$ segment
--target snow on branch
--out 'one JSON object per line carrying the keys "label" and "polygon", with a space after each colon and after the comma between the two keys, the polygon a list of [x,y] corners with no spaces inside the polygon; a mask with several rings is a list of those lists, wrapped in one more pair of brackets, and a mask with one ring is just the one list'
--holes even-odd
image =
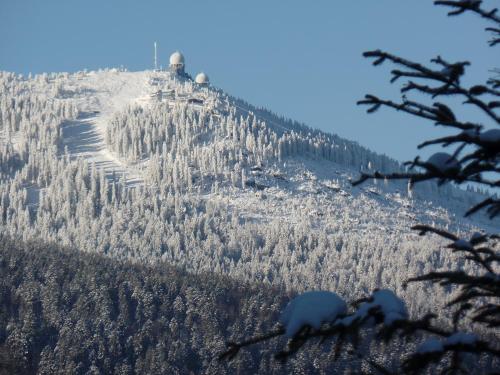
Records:
{"label": "snow on branch", "polygon": [[326,291],[310,291],[300,295],[290,302],[282,313],[279,321],[286,327],[286,336],[292,338],[306,325],[310,326],[315,329],[319,329],[323,323],[333,321],[339,316],[347,313],[347,305],[337,294]]}
{"label": "snow on branch", "polygon": [[[397,296],[390,290],[376,290],[368,297],[354,302],[352,311],[348,314],[345,302],[335,293],[324,291],[307,292],[296,297],[283,310],[278,328],[272,331],[238,343],[232,342],[227,343],[227,350],[219,355],[219,360],[232,360],[241,349],[282,336],[288,338],[284,349],[275,354],[276,359],[285,362],[312,339],[319,339],[321,343],[328,339],[333,340],[334,348],[334,360],[337,360],[342,352],[346,352],[363,360],[380,372],[390,374],[392,372],[375,362],[354,351],[345,351],[345,346],[349,345],[355,349],[362,345],[361,338],[366,340],[379,339],[388,342],[397,334],[409,338],[418,333],[432,335],[419,345],[415,352],[409,354],[402,364],[403,373],[418,373],[434,362],[439,361],[449,352],[456,354],[462,352],[479,354],[486,353],[500,358],[500,350],[470,333],[444,329],[433,324],[436,315],[428,314],[418,320],[410,320],[403,300]],[[455,355],[456,361],[460,360],[461,356]]]}
{"label": "snow on branch", "polygon": [[371,296],[354,302],[355,309],[350,313],[347,312],[347,304],[337,294],[326,291],[312,291],[301,294],[294,298],[284,309],[280,318],[280,326],[274,331],[237,343],[231,342],[227,343],[228,350],[220,355],[219,359],[232,359],[241,348],[272,339],[272,338],[283,335],[288,338],[287,347],[275,355],[278,360],[285,361],[302,347],[309,339],[317,337],[323,339],[337,337],[337,344],[340,348],[347,341],[358,342],[356,338],[360,335],[362,330],[370,329],[376,326],[382,326],[389,327],[407,319],[408,315],[405,302],[390,290],[374,290]]}
{"label": "snow on branch", "polygon": [[455,332],[447,337],[440,339],[433,337],[429,338],[420,344],[415,352],[405,360],[402,367],[405,373],[411,374],[415,374],[419,373],[432,363],[436,363],[446,358],[448,353],[452,353],[451,360],[448,367],[445,370],[449,373],[461,370],[461,358],[458,354],[464,352],[478,354],[487,352],[497,357],[500,355],[500,351],[490,347],[487,343],[478,339],[476,335],[465,332]]}

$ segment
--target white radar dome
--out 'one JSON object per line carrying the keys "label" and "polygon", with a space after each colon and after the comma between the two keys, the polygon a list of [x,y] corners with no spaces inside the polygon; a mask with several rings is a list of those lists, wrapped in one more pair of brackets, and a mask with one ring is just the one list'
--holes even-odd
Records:
{"label": "white radar dome", "polygon": [[196,75],[195,82],[199,84],[208,84],[209,80],[209,79],[208,75],[202,72]]}
{"label": "white radar dome", "polygon": [[170,57],[170,65],[184,65],[184,56],[179,51],[175,51]]}

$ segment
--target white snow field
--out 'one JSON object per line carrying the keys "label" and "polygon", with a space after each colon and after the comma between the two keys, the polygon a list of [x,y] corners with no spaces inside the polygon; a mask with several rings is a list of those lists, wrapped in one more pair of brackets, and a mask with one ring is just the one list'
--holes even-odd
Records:
{"label": "white snow field", "polygon": [[297,334],[303,326],[308,325],[315,329],[319,329],[322,323],[332,322],[336,320],[338,316],[347,313],[347,303],[334,293],[326,291],[310,291],[302,294],[291,300],[280,316],[280,322],[286,327],[286,336],[290,338]]}
{"label": "white snow field", "polygon": [[149,98],[151,89],[148,83],[150,72],[135,73],[123,72],[115,70],[108,72],[92,72],[81,77],[70,79],[66,87],[70,90],[75,89],[89,88],[89,95],[83,95],[75,100],[80,116],[75,120],[64,123],[62,133],[64,146],[66,146],[72,158],[82,158],[95,165],[97,169],[103,169],[108,176],[115,172],[118,176],[123,176],[130,187],[143,183],[142,172],[130,164],[125,163],[112,153],[105,142],[105,136],[106,128],[113,115],[136,103]]}

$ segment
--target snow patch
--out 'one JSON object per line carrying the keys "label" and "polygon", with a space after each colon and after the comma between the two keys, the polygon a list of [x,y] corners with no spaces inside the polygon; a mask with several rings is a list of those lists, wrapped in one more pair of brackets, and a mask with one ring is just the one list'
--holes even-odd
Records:
{"label": "snow patch", "polygon": [[427,163],[431,165],[436,169],[443,173],[452,172],[460,169],[460,165],[458,161],[451,155],[447,153],[443,152],[439,152],[434,154],[428,159]]}
{"label": "snow patch", "polygon": [[464,332],[456,332],[447,338],[443,340],[436,338],[430,338],[425,341],[417,347],[417,353],[422,354],[430,353],[443,352],[446,346],[463,345],[474,345],[477,340],[477,336],[473,334]]}
{"label": "snow patch", "polygon": [[482,238],[483,238],[484,235],[482,233],[478,232],[474,232],[471,237],[470,240],[470,242],[474,242]]}
{"label": "snow patch", "polygon": [[354,314],[343,319],[341,323],[344,325],[350,325],[355,321],[367,319],[371,311],[378,310],[384,315],[384,324],[389,325],[393,324],[395,321],[407,319],[408,314],[404,301],[395,295],[393,291],[386,289],[375,291],[372,295],[372,300],[368,302],[362,303]]}
{"label": "snow patch", "polygon": [[472,250],[473,248],[472,244],[468,241],[463,239],[458,239],[453,243],[453,247],[460,250]]}
{"label": "snow patch", "polygon": [[479,140],[483,142],[491,143],[495,143],[500,142],[500,129],[491,129],[479,134]]}
{"label": "snow patch", "polygon": [[322,323],[331,322],[341,315],[346,313],[347,309],[347,305],[344,300],[335,293],[327,291],[308,291],[296,297],[289,303],[281,314],[280,321],[286,328],[286,336],[290,338],[294,336],[303,326],[308,325],[316,329],[320,328]]}

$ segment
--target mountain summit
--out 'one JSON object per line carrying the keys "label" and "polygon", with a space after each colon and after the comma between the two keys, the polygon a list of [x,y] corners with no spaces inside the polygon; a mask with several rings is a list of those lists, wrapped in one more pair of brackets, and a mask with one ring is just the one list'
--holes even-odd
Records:
{"label": "mountain summit", "polygon": [[[351,284],[362,290],[383,279],[394,289],[397,285],[393,276],[404,266],[408,273],[417,273],[424,262],[436,256],[435,250],[415,253],[412,246],[393,252],[402,239],[417,238],[408,229],[415,221],[434,223],[460,231],[489,230],[490,223],[479,216],[472,221],[459,216],[481,196],[452,187],[423,184],[411,191],[402,183],[374,183],[352,188],[350,180],[364,170],[396,170],[402,168],[398,162],[335,135],[315,130],[239,100],[210,85],[207,76],[194,82],[184,70],[184,58],[179,54],[173,62],[175,70],[134,72],[112,69],[89,72],[43,74],[27,78],[10,73],[1,73],[0,216],[2,231],[14,236],[60,242],[87,252],[95,252],[118,258],[151,263],[164,260],[194,272],[207,271],[230,275],[240,280],[261,281],[291,289],[338,287],[353,276],[359,281]],[[352,272],[361,266],[374,272]]]}

